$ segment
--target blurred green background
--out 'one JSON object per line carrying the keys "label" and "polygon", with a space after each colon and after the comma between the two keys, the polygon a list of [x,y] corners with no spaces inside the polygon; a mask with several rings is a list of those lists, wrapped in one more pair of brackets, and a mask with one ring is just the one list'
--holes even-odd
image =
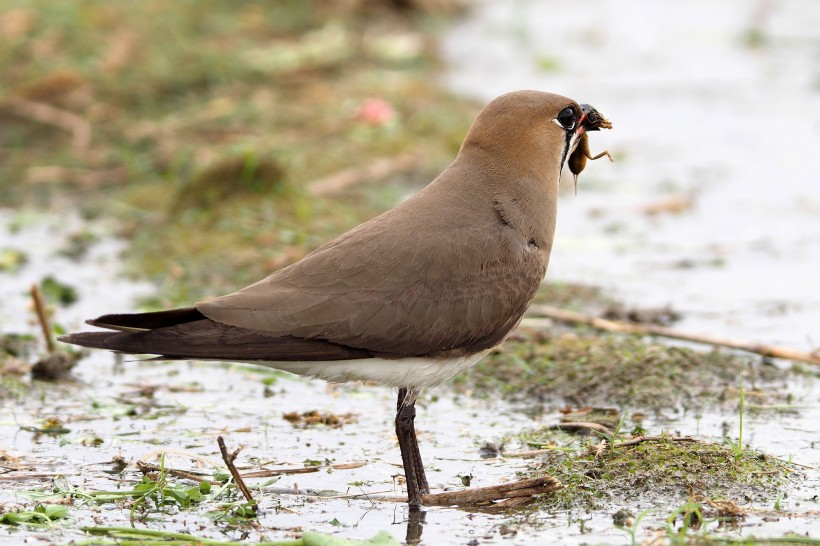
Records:
{"label": "blurred green background", "polygon": [[87,218],[115,217],[120,235],[130,241],[126,268],[162,286],[156,301],[145,302],[149,307],[180,303],[240,286],[295,260],[325,240],[395,204],[402,195],[428,182],[454,155],[477,106],[451,96],[438,85],[437,33],[460,9],[449,1],[235,1],[203,0],[119,2],[97,1],[5,1],[0,2],[0,203],[5,207],[31,206]]}

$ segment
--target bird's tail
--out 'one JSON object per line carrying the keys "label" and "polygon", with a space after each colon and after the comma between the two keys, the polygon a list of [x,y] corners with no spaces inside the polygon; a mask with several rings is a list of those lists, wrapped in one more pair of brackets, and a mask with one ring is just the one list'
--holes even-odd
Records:
{"label": "bird's tail", "polygon": [[151,313],[106,315],[86,322],[91,325],[108,329],[108,331],[74,333],[58,338],[63,342],[91,348],[107,349],[124,353],[157,355],[161,359],[199,359],[241,361],[317,361],[342,360],[373,357],[375,353],[366,349],[350,347],[319,339],[305,339],[286,335],[282,336],[224,324],[210,320],[195,308],[191,307]]}
{"label": "bird's tail", "polygon": [[115,331],[101,332],[84,332],[68,334],[60,337],[59,341],[84,347],[106,349],[118,351],[139,353],[145,350],[137,343],[132,343],[138,340],[140,335],[130,336],[121,334],[126,333],[137,334],[149,332],[153,330],[175,326],[205,319],[203,315],[194,307],[189,307],[156,312],[131,314],[110,314],[86,321],[87,324]]}

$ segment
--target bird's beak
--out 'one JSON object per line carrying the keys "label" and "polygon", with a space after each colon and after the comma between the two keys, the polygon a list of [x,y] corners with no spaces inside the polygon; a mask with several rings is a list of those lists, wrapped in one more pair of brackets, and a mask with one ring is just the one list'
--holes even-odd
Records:
{"label": "bird's beak", "polygon": [[579,123],[578,132],[580,134],[592,131],[598,131],[601,129],[611,129],[613,124],[592,106],[588,104],[581,104],[582,112],[582,116]]}

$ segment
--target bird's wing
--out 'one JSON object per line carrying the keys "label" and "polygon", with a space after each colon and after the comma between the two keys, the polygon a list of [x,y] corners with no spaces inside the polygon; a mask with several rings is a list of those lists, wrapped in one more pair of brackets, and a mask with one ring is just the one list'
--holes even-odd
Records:
{"label": "bird's wing", "polygon": [[[392,215],[379,217],[324,245],[297,263],[239,291],[195,306],[201,313],[214,321],[271,335],[320,340],[389,356],[405,356],[472,352],[496,346],[518,322],[545,274],[545,255],[489,212],[485,222],[474,215],[466,222],[441,221],[448,211],[442,216],[420,220],[391,211]],[[407,234],[412,234],[409,244],[397,244],[399,240],[408,241]],[[464,214],[455,208],[449,213]]]}

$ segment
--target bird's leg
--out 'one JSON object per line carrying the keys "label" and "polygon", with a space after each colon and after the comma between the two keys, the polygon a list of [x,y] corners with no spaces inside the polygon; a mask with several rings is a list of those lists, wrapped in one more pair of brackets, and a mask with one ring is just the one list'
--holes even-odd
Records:
{"label": "bird's leg", "polygon": [[412,409],[412,415],[410,419],[410,444],[413,462],[415,466],[415,474],[420,494],[425,494],[429,493],[429,488],[423,463],[418,444],[417,437],[414,426],[415,410],[414,404],[418,397],[419,393],[418,389],[411,389],[405,394],[404,401],[404,405],[410,405]]}
{"label": "bird's leg", "polygon": [[421,495],[429,493],[429,487],[424,470],[418,445],[414,426],[415,410],[415,402],[419,392],[415,389],[400,388],[398,394],[396,422],[396,434],[398,439],[402,457],[408,494],[408,501],[411,508],[421,508]]}

